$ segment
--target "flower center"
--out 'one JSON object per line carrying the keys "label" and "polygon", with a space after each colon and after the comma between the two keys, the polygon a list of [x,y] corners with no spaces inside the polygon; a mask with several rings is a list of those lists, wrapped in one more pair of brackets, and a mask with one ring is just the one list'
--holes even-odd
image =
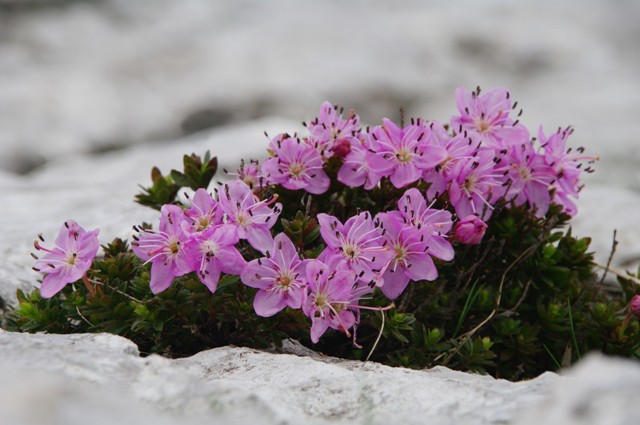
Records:
{"label": "flower center", "polygon": [[478,179],[476,175],[471,174],[466,177],[465,181],[464,186],[468,191],[472,191],[475,187],[477,183]]}
{"label": "flower center", "polygon": [[285,270],[287,271],[281,271],[279,275],[277,277],[275,281],[275,285],[284,290],[289,290],[292,285],[294,281],[296,276],[293,276],[289,270]]}
{"label": "flower center", "polygon": [[411,161],[413,157],[413,156],[410,152],[405,149],[400,150],[396,155],[397,160],[402,163],[406,163]]}
{"label": "flower center", "polygon": [[249,219],[243,212],[239,212],[236,216],[236,221],[238,224],[239,225],[244,227],[250,224]]}
{"label": "flower center", "polygon": [[77,254],[75,253],[70,253],[67,258],[66,261],[68,265],[73,266],[74,266],[76,262]]}
{"label": "flower center", "polygon": [[304,173],[305,169],[305,165],[304,164],[295,162],[290,165],[289,170],[290,174],[294,177],[301,177]]}
{"label": "flower center", "polygon": [[210,256],[216,256],[219,250],[219,248],[217,244],[213,241],[209,240],[206,240],[202,242],[201,247],[202,251]]}
{"label": "flower center", "polygon": [[395,256],[395,260],[400,261],[404,260],[406,258],[407,252],[406,248],[401,245],[397,244],[394,246]]}
{"label": "flower center", "polygon": [[348,257],[348,258],[353,260],[354,259],[359,256],[359,250],[356,244],[346,243],[342,246],[344,254]]}
{"label": "flower center", "polygon": [[479,133],[486,133],[490,129],[490,125],[485,119],[481,118],[476,120],[476,127]]}
{"label": "flower center", "polygon": [[524,166],[520,166],[518,169],[518,173],[522,181],[529,181],[531,178],[531,172],[528,167]]}
{"label": "flower center", "polygon": [[177,254],[179,251],[179,242],[176,240],[171,240],[168,246],[169,252],[172,254]]}
{"label": "flower center", "polygon": [[206,229],[211,223],[211,218],[209,215],[205,215],[200,217],[197,221],[196,230],[200,231]]}

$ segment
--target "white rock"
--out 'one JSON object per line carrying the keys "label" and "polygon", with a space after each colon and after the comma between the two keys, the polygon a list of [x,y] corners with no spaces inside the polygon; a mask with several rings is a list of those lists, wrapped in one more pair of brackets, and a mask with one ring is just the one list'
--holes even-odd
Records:
{"label": "white rock", "polygon": [[567,425],[625,425],[637,423],[640,416],[640,367],[637,361],[607,358],[597,355],[591,355],[567,373],[565,377],[558,379],[547,399],[522,414],[514,423],[518,425],[560,424]]}
{"label": "white rock", "polygon": [[544,423],[583,424],[630,424],[639,413],[640,365],[635,362],[591,356],[563,378],[550,372],[528,381],[514,383],[489,377],[453,371],[443,367],[420,371],[311,355],[274,354],[243,348],[225,347],[204,351],[190,358],[170,360],[156,356],[140,358],[134,345],[126,339],[111,335],[37,335],[0,332],[0,388],[1,424],[22,425],[58,424],[71,425],[86,423],[104,424],[135,420],[137,425],[158,424],[250,423],[255,424],[346,424],[359,423],[382,424],[535,424]]}

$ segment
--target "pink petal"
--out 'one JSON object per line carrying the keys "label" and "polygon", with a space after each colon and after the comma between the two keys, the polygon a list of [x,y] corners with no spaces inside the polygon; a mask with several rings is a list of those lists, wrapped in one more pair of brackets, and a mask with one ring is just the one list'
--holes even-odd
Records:
{"label": "pink petal", "polygon": [[421,176],[421,172],[419,172],[414,164],[408,163],[398,163],[392,175],[391,173],[390,179],[395,188],[401,188],[410,184],[418,180]]}
{"label": "pink petal", "polygon": [[166,264],[162,261],[156,261],[152,263],[151,270],[150,287],[153,294],[157,294],[165,290],[170,286],[173,281],[175,277],[172,271],[172,267],[170,264]]}
{"label": "pink petal", "polygon": [[272,268],[266,266],[264,260],[254,259],[245,265],[240,274],[241,281],[246,285],[254,288],[263,289],[267,289],[271,284],[272,279],[275,277],[276,273]]}
{"label": "pink petal", "polygon": [[329,326],[328,320],[318,317],[313,317],[312,320],[312,324],[310,332],[311,339],[313,343],[317,343],[322,335],[325,333]]}
{"label": "pink petal", "polygon": [[217,261],[212,261],[208,263],[206,268],[206,272],[203,277],[202,273],[197,273],[200,280],[210,291],[212,293],[216,292],[218,282],[219,282],[221,271],[217,264],[216,265]]}
{"label": "pink petal", "polygon": [[46,275],[43,280],[41,285],[40,290],[41,297],[47,299],[51,297],[59,292],[65,287],[68,282],[57,273],[52,273]]}
{"label": "pink petal", "polygon": [[435,257],[445,261],[451,261],[454,257],[454,250],[452,246],[448,241],[448,240],[441,236],[434,235],[429,239],[428,244],[429,247],[428,252],[429,254]]}
{"label": "pink petal", "polygon": [[[333,216],[328,215],[323,213],[317,214],[317,219],[320,226],[320,231],[323,238],[328,247],[336,248],[342,245],[336,233],[342,233],[344,230],[342,224]],[[336,226],[334,230],[332,227],[334,222]]]}
{"label": "pink petal", "polygon": [[264,317],[271,317],[286,307],[286,302],[283,296],[277,291],[269,291],[259,290],[256,294],[254,301],[254,309],[257,315]]}
{"label": "pink petal", "polygon": [[401,268],[397,268],[395,272],[388,270],[384,273],[384,282],[381,288],[382,293],[388,298],[392,300],[400,296],[405,289],[409,283],[410,279]]}
{"label": "pink petal", "polygon": [[240,275],[242,271],[247,263],[238,250],[234,247],[230,247],[219,251],[216,255],[216,260],[219,264],[221,270],[225,273],[236,275]]}
{"label": "pink petal", "polygon": [[[413,254],[409,256],[408,261],[410,267],[406,268],[406,273],[409,278],[416,281],[423,280],[433,281],[439,276],[435,265],[429,254],[425,253],[420,254]],[[385,286],[386,284],[386,277],[385,279]]]}
{"label": "pink petal", "polygon": [[244,228],[247,236],[247,240],[253,248],[259,251],[264,254],[268,250],[272,249],[273,245],[273,238],[269,230],[263,226],[259,226],[253,225]]}
{"label": "pink petal", "polygon": [[315,173],[316,173],[314,177],[309,179],[306,186],[305,190],[310,193],[315,194],[321,194],[327,191],[330,184],[330,180],[326,173],[322,170],[316,170]]}

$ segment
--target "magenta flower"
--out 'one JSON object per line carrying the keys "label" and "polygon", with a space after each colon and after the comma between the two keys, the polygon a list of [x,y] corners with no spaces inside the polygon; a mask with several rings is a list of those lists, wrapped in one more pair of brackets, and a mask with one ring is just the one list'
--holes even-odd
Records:
{"label": "magenta flower", "polygon": [[548,166],[543,155],[536,153],[531,142],[527,141],[519,145],[512,145],[508,148],[505,160],[506,165],[502,166],[498,171],[504,171],[510,182],[509,190],[507,196],[513,199],[516,205],[528,204],[538,217],[542,217],[546,214],[551,200],[549,190],[551,185],[555,180],[555,174],[552,168]]}
{"label": "magenta flower", "polygon": [[[241,180],[235,180],[225,185],[219,196],[219,204],[226,216],[228,222],[237,226],[239,239],[246,239],[252,247],[263,253],[273,245],[273,238],[269,229],[276,223],[283,206],[279,203],[275,203],[275,198],[260,201],[253,193],[250,187]],[[274,204],[274,208],[269,207]]]}
{"label": "magenta flower", "polygon": [[321,234],[326,244],[326,248],[318,258],[334,269],[339,266],[345,265],[356,273],[362,282],[368,283],[374,280],[381,272],[391,258],[392,254],[385,239],[381,234],[381,230],[374,224],[369,212],[364,212],[348,219],[343,225],[336,217],[321,213],[317,216]]}
{"label": "magenta flower", "polygon": [[640,318],[640,295],[634,295],[634,296],[630,302],[629,306],[630,310],[636,317]]}
{"label": "magenta flower", "polygon": [[336,155],[343,158],[348,152],[349,139],[359,136],[360,130],[360,123],[358,115],[351,111],[346,119],[342,118],[343,109],[326,101],[320,106],[319,116],[307,125],[310,135],[307,141],[313,147],[323,156],[327,158]]}
{"label": "magenta flower", "polygon": [[463,244],[474,245],[479,244],[484,236],[487,226],[488,225],[477,216],[473,215],[469,215],[457,222],[454,229],[454,233],[457,241]]}
{"label": "magenta flower", "polygon": [[150,289],[155,294],[160,293],[168,288],[175,278],[186,274],[192,271],[185,254],[185,245],[189,237],[182,228],[185,218],[183,211],[175,205],[164,205],[161,210],[161,216],[159,230],[136,228],[139,232],[138,236],[134,236],[135,240],[132,244],[132,249],[136,255],[147,263],[151,262]]}
{"label": "magenta flower", "polygon": [[312,194],[320,194],[326,192],[331,181],[323,169],[324,163],[319,151],[297,139],[288,137],[272,143],[272,149],[275,156],[266,160],[262,165],[262,172],[265,178],[271,183],[277,183],[288,189],[294,190],[303,189]]}
{"label": "magenta flower", "polygon": [[273,246],[266,253],[266,257],[255,259],[246,264],[240,274],[242,282],[248,286],[259,289],[254,300],[254,310],[259,316],[268,317],[272,316],[287,306],[296,309],[301,308],[305,284],[304,277],[305,261],[301,261],[292,241],[283,233],[279,233],[274,239]]}
{"label": "magenta flower", "polygon": [[310,332],[312,342],[316,344],[328,328],[336,329],[351,336],[349,329],[357,325],[358,303],[360,296],[358,290],[354,288],[357,277],[352,270],[341,268],[336,270],[317,260],[310,260],[306,267],[306,279],[308,292],[305,292],[304,300],[302,306],[303,312],[313,320]]}
{"label": "magenta flower", "polygon": [[455,177],[451,182],[449,190],[449,196],[458,217],[465,217],[469,215],[477,215],[485,221],[491,216],[495,202],[503,196],[505,183],[504,172],[500,172],[495,169],[495,163],[498,159],[492,150],[481,150],[475,157],[461,161],[457,164],[453,173]]}
{"label": "magenta flower", "polygon": [[[574,153],[571,148],[566,149],[566,141],[573,132],[572,128],[559,129],[547,138],[544,133],[541,125],[538,132],[538,139],[544,149],[545,162],[553,169],[556,175],[556,179],[552,186],[555,191],[553,201],[562,206],[565,212],[572,216],[577,213],[577,208],[574,201],[578,196],[581,187],[580,178],[583,162],[593,163],[598,157],[584,155],[584,148],[578,148]],[[591,169],[588,167],[583,170],[590,173]]]}
{"label": "magenta flower", "polygon": [[204,189],[200,188],[195,193],[190,208],[184,211],[186,218],[187,227],[186,229],[189,233],[200,232],[208,228],[222,223],[223,213],[219,206],[217,201],[213,199],[211,195]]}
{"label": "magenta flower", "polygon": [[450,183],[456,176],[454,172],[457,164],[464,160],[472,159],[480,149],[481,143],[473,133],[464,132],[451,138],[440,123],[431,123],[430,127],[432,131],[432,136],[433,144],[441,146],[446,153],[445,159],[434,167],[436,168],[426,170],[423,174],[423,179],[430,184],[427,193],[429,199],[434,199],[440,195],[448,191]]}
{"label": "magenta flower", "polygon": [[384,280],[381,290],[387,298],[394,299],[401,295],[411,280],[417,281],[424,280],[434,281],[438,276],[437,268],[428,252],[430,242],[432,238],[427,231],[418,231],[411,223],[405,223],[402,215],[390,213],[381,213],[376,216],[384,230],[384,234],[394,255],[386,269],[383,276]]}
{"label": "magenta flower", "polygon": [[507,146],[511,140],[519,140],[528,138],[528,132],[525,127],[512,120],[509,115],[513,107],[508,89],[502,87],[494,88],[480,95],[480,88],[473,92],[469,93],[462,87],[458,87],[455,92],[456,100],[456,105],[460,115],[452,117],[451,122],[453,129],[461,133],[465,130],[476,132],[481,135],[483,140],[492,148],[502,149]]}
{"label": "magenta flower", "polygon": [[418,232],[423,232],[429,237],[428,242],[429,247],[428,252],[430,255],[445,261],[451,261],[454,257],[454,250],[446,236],[450,231],[453,225],[451,213],[444,210],[433,209],[428,206],[425,198],[418,189],[413,188],[406,191],[402,197],[398,200],[398,211],[389,213],[398,216],[407,224],[411,224]]}
{"label": "magenta flower", "polygon": [[424,171],[434,167],[446,158],[446,153],[442,147],[428,143],[429,135],[428,129],[420,119],[416,122],[402,129],[388,119],[383,119],[383,125],[370,130],[373,141],[372,146],[378,160],[382,159],[393,164],[389,176],[394,187],[399,188],[406,186],[420,179]]}
{"label": "magenta flower", "polygon": [[251,189],[258,188],[262,186],[262,175],[260,169],[260,163],[256,160],[250,160],[248,164],[242,158],[240,166],[234,174],[225,170],[226,173],[233,176],[247,184]]}
{"label": "magenta flower", "polygon": [[240,253],[234,245],[239,241],[238,232],[235,226],[227,224],[208,227],[203,231],[192,236],[186,243],[185,252],[188,263],[192,270],[196,271],[201,282],[214,294],[222,272],[236,275],[240,274],[246,262]]}
{"label": "magenta flower", "polygon": [[55,242],[55,248],[49,249],[44,247],[37,241],[33,242],[36,250],[45,252],[44,256],[39,259],[33,253],[34,258],[38,259],[33,269],[45,275],[40,288],[42,298],[50,298],[62,290],[68,283],[72,283],[82,278],[91,266],[99,248],[99,243],[98,239],[99,229],[87,231],[72,220],[68,220],[61,227]]}
{"label": "magenta flower", "polygon": [[351,137],[349,153],[344,157],[342,165],[338,172],[337,179],[344,184],[350,187],[357,187],[364,186],[365,190],[369,190],[376,186],[384,175],[389,175],[394,167],[393,162],[377,156],[372,153],[368,138],[362,141]]}

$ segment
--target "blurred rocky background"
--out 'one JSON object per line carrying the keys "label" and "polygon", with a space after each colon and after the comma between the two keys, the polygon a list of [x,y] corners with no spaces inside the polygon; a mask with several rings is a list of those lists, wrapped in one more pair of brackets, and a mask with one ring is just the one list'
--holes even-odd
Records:
{"label": "blurred rocky background", "polygon": [[508,86],[525,111],[523,121],[533,129],[542,124],[548,129],[569,125],[577,127],[572,142],[603,158],[593,179],[633,189],[640,189],[639,163],[640,103],[640,2],[633,0],[562,0],[366,1],[237,0],[233,1],[169,0],[0,0],[0,170],[25,174],[47,161],[80,152],[97,153],[137,143],[155,143],[213,127],[274,115],[300,120],[311,118],[324,99],[358,110],[365,122],[377,123],[382,116],[397,117],[400,106],[408,113],[446,121],[455,110],[453,92],[456,86]]}

